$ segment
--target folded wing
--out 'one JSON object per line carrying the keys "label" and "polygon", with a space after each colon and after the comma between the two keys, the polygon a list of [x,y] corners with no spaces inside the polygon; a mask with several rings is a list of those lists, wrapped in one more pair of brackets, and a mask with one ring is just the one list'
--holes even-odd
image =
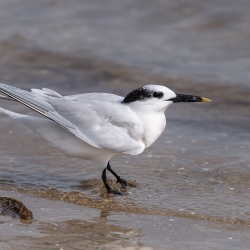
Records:
{"label": "folded wing", "polygon": [[[26,91],[4,84],[0,84],[0,91],[6,95],[34,110],[57,123],[64,128],[68,130],[76,136],[94,147],[108,149],[119,153],[138,154],[144,150],[145,146],[142,141],[143,129],[140,122],[136,116],[128,107],[123,105],[119,102],[113,102],[121,97],[112,96],[111,100],[104,101],[102,96],[101,100],[95,100],[96,98],[84,98],[84,95],[75,96],[74,98],[64,97],[54,91],[49,89]],[[90,93],[86,95],[90,97]],[[99,96],[95,93],[95,97]]]}

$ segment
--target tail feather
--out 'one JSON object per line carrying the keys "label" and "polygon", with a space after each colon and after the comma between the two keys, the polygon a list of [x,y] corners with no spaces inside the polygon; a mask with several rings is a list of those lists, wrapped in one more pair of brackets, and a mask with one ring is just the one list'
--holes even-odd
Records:
{"label": "tail feather", "polygon": [[42,95],[41,92],[42,91],[34,90],[30,92],[4,84],[0,84],[0,91],[9,97],[19,102],[44,116],[56,123],[60,125],[65,130],[69,131],[77,137],[95,147],[99,147],[95,143],[90,140],[80,131],[76,125],[59,113],[50,103],[53,103],[52,99],[57,98],[62,99],[64,98],[54,91],[46,89],[44,89]]}
{"label": "tail feather", "polygon": [[3,113],[8,116],[14,119],[19,119],[19,118],[27,116],[28,115],[25,115],[13,112],[0,107],[0,113]]}
{"label": "tail feather", "polygon": [[52,111],[54,110],[52,106],[47,102],[38,97],[30,92],[4,84],[0,84],[0,91],[9,97],[10,97],[23,104],[34,110],[43,115],[47,117],[46,112]]}
{"label": "tail feather", "polygon": [[4,96],[0,95],[0,99],[8,100],[15,101],[14,99],[7,96]]}
{"label": "tail feather", "polygon": [[81,157],[85,151],[87,156],[91,151],[87,151],[89,147],[87,144],[71,133],[72,132],[67,131],[56,123],[48,119],[41,118],[17,113],[4,109],[0,107],[0,113],[4,113],[6,115],[16,120],[36,133],[42,136],[46,140],[53,146],[63,153],[72,156]]}
{"label": "tail feather", "polygon": [[[69,130],[69,128],[74,128],[74,125],[73,125],[66,119],[58,114],[49,102],[44,98],[43,99],[41,95],[39,95],[37,90],[33,90],[33,92],[26,91],[15,87],[4,84],[0,84],[0,91],[9,97],[19,102],[37,112],[51,120],[52,120],[57,123],[62,127],[67,130]],[[59,94],[52,90],[45,89],[50,95],[54,95],[60,96]]]}

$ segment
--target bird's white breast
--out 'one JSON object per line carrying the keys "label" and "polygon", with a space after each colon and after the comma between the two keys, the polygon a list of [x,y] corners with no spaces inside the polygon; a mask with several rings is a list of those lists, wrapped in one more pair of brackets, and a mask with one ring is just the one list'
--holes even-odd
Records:
{"label": "bird's white breast", "polygon": [[144,127],[144,131],[142,140],[145,145],[146,148],[153,144],[159,137],[161,135],[165,128],[166,124],[166,120],[164,112],[152,112],[142,115],[140,115],[140,120],[141,118]]}

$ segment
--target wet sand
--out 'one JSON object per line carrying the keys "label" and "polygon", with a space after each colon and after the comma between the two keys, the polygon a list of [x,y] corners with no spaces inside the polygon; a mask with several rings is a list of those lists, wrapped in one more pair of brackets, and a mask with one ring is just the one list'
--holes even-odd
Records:
{"label": "wet sand", "polygon": [[241,249],[248,249],[250,241],[247,237],[249,233],[249,229],[242,228],[239,233],[238,227],[224,224],[216,224],[204,221],[156,215],[144,215],[138,214],[117,212],[106,210],[93,209],[68,203],[40,198],[21,193],[1,191],[0,195],[6,195],[10,197],[17,197],[22,200],[34,211],[35,217],[32,221],[12,219],[8,217],[0,217],[2,226],[0,228],[1,237],[0,248],[5,249],[41,249],[112,249],[127,250],[134,249],[138,250],[165,249],[238,249],[234,246],[241,246]]}
{"label": "wet sand", "polygon": [[[106,194],[101,178],[102,167],[87,161],[63,156],[37,135],[1,114],[0,131],[1,137],[0,150],[1,164],[0,195],[19,199],[33,212],[34,220],[26,221],[1,216],[1,233],[0,246],[4,249],[145,249],[249,249],[250,208],[249,195],[250,186],[249,129],[249,65],[247,36],[248,18],[245,11],[249,4],[243,1],[227,1],[227,5],[213,1],[203,5],[196,1],[165,1],[158,1],[153,5],[146,1],[138,1],[129,5],[107,3],[106,8],[102,3],[90,4],[75,1],[70,5],[65,1],[38,1],[34,3],[29,0],[0,2],[0,20],[5,21],[4,29],[0,30],[0,81],[24,89],[47,87],[66,95],[88,92],[108,92],[125,95],[132,89],[147,84],[164,84],[177,92],[206,96],[214,101],[210,104],[176,104],[167,109],[167,127],[161,138],[141,155],[114,158],[111,163],[114,169],[125,178],[134,183],[137,187],[125,189],[126,195],[121,197]],[[25,107],[13,102],[1,101],[0,106],[20,113],[35,114]],[[124,9],[130,13],[127,17],[123,13]],[[112,185],[116,185],[110,175]]]}

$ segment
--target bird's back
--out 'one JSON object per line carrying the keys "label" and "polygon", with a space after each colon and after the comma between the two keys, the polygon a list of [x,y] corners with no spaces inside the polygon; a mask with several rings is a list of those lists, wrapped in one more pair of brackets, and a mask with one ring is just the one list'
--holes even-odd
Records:
{"label": "bird's back", "polygon": [[68,100],[75,100],[79,101],[84,100],[93,100],[109,102],[113,103],[120,102],[124,99],[122,98],[124,97],[113,94],[107,93],[83,93],[85,94],[80,94],[65,96],[64,98]]}

